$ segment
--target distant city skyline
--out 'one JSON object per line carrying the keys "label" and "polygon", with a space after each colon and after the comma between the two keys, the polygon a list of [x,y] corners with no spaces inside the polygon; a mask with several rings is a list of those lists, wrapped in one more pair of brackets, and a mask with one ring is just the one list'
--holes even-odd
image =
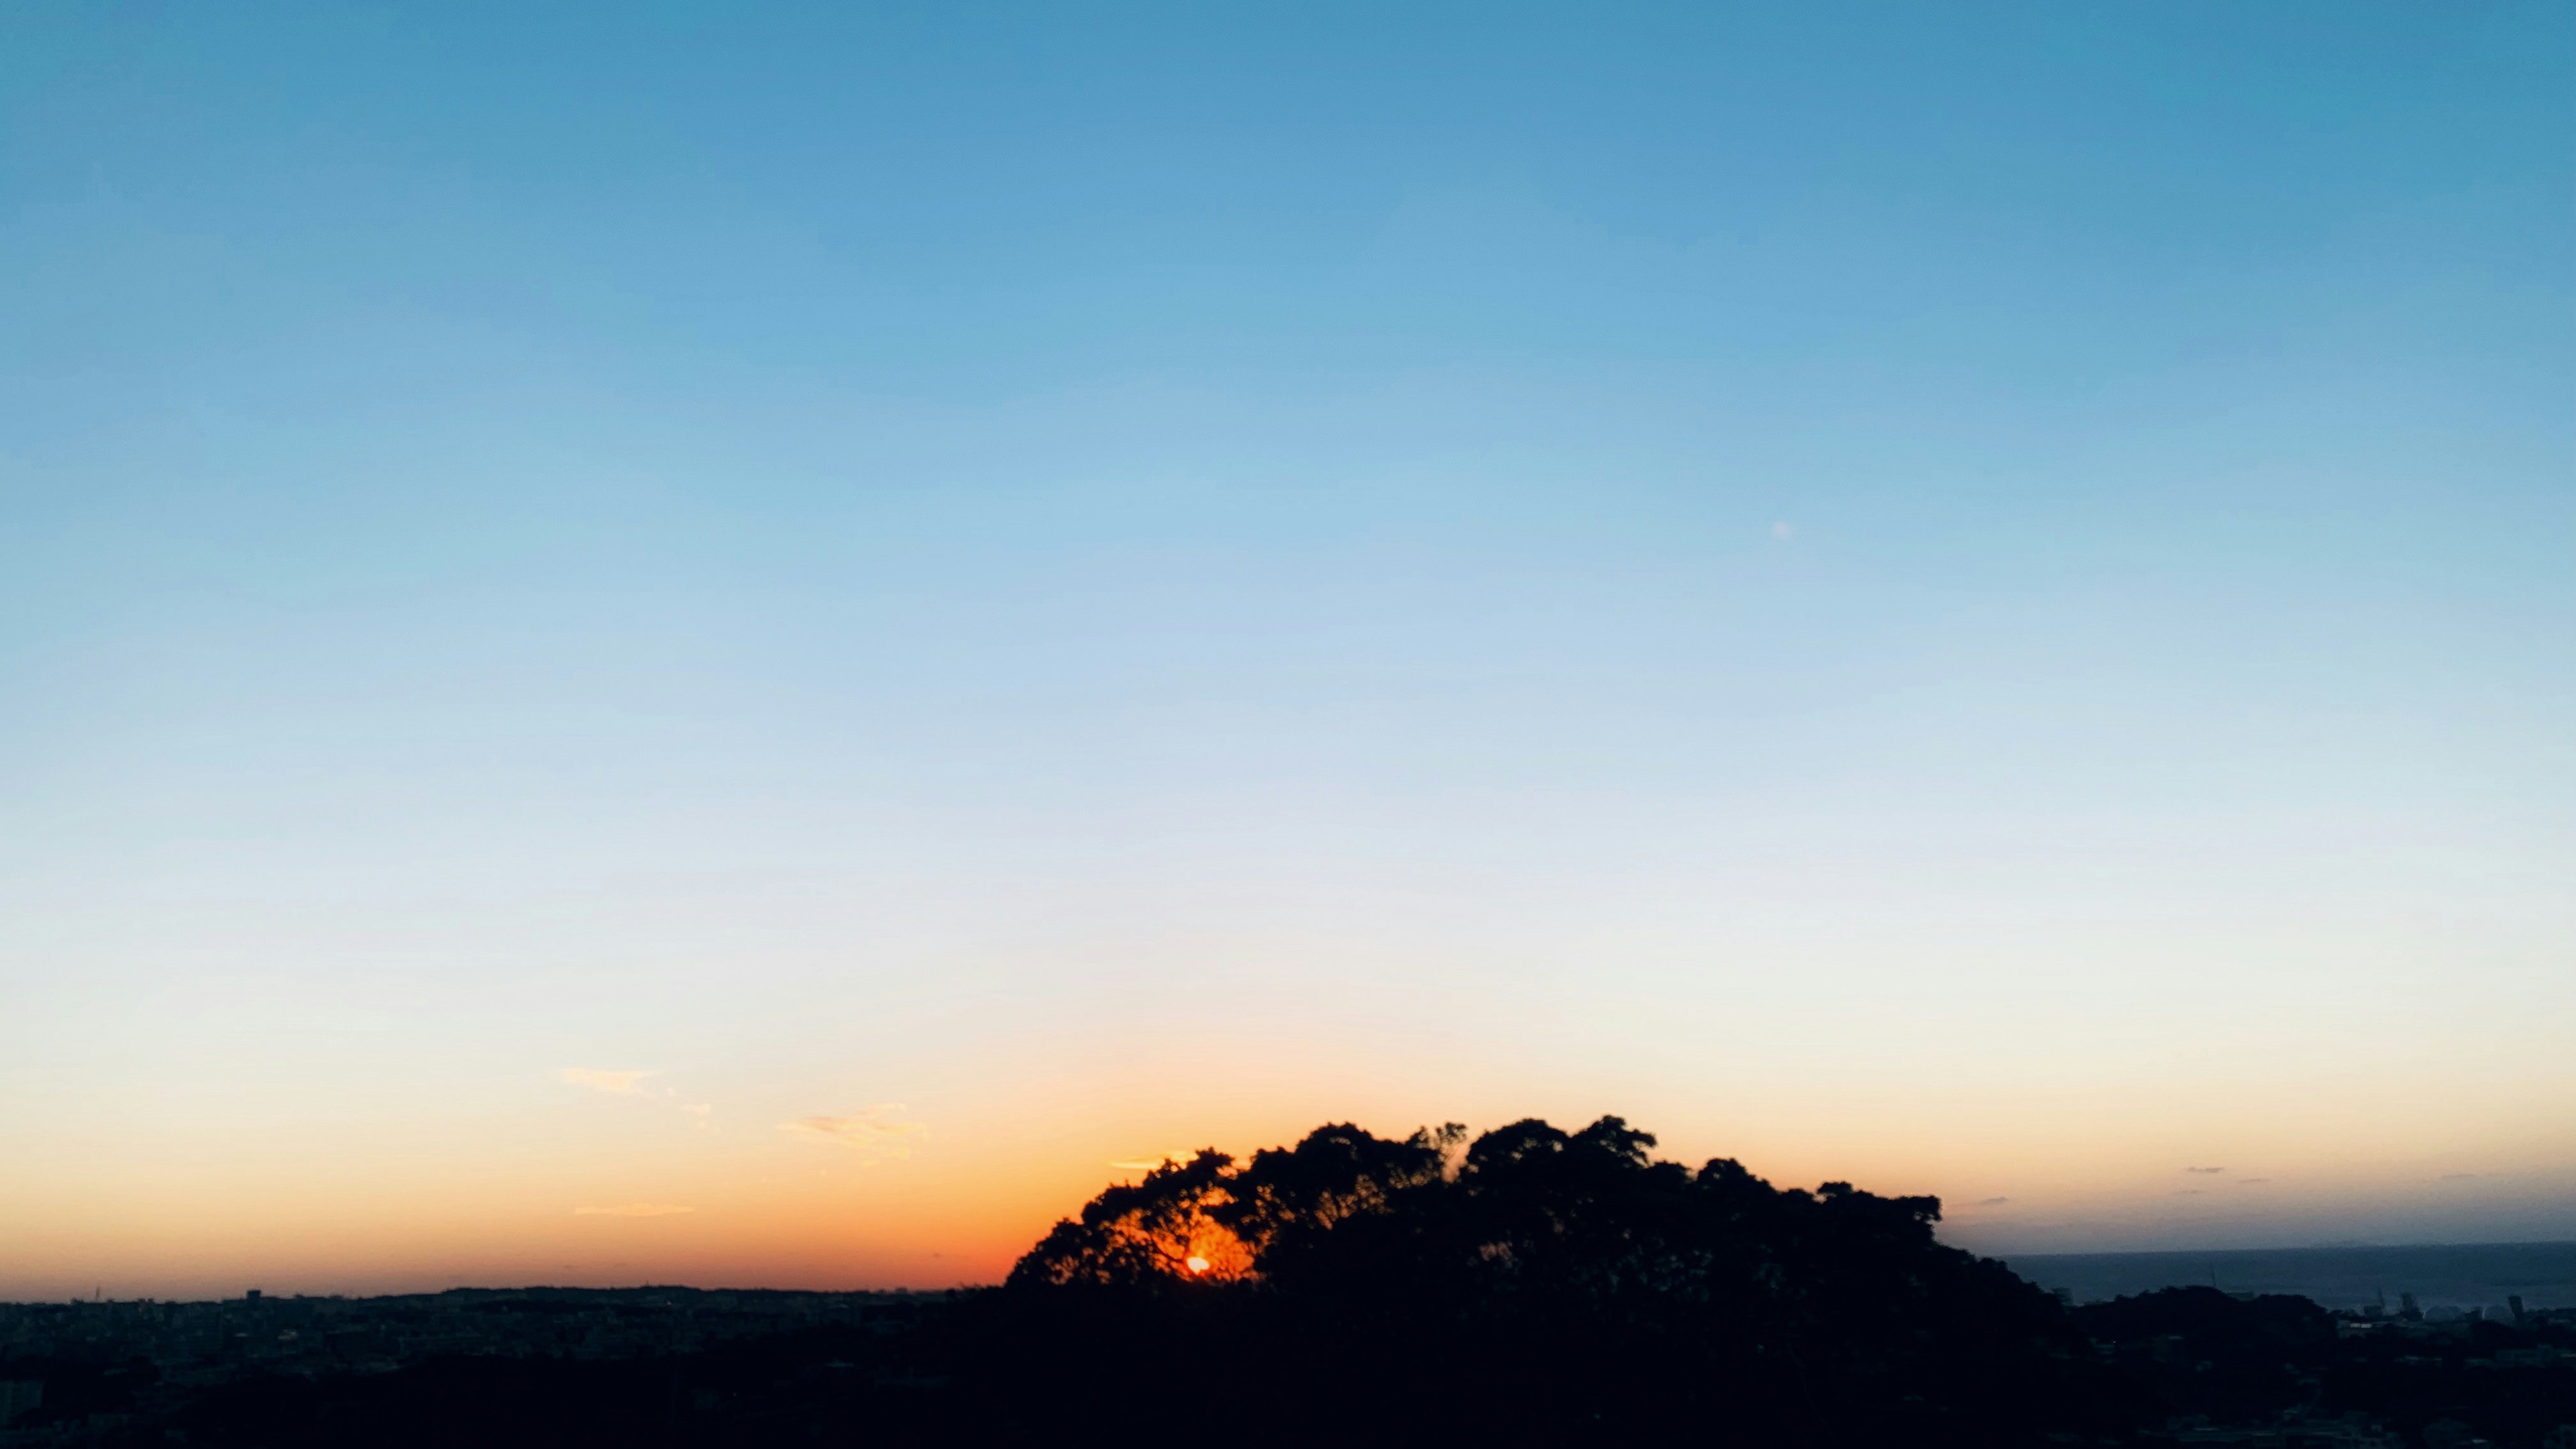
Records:
{"label": "distant city skyline", "polygon": [[1312,1128],[1629,1118],[1675,1159],[1946,1200],[1945,1238],[1988,1253],[2576,1238],[2576,226],[2576,16],[2563,6],[1492,8],[271,7],[18,8],[0,17],[0,1289],[0,1298],[385,1291],[531,1283],[884,1288],[987,1281],[1109,1179],[1206,1144],[1242,1154]]}

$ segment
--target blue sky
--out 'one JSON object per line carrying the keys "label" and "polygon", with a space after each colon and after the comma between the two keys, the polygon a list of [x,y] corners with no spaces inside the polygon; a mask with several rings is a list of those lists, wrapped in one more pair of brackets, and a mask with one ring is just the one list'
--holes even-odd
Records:
{"label": "blue sky", "polygon": [[[527,1230],[540,1257],[715,1275],[928,1281],[936,1202],[1083,1192],[1103,1161],[1205,1140],[1247,1147],[1315,1122],[1626,1112],[1682,1151],[1950,1196],[1961,1240],[2012,1248],[2574,1233],[2576,810],[2571,18],[2562,6],[838,8],[823,6],[17,7],[0,31],[0,840],[0,1147],[47,1167],[0,1215],[46,1245],[28,1285],[208,1250],[148,1205],[182,1178],[246,1223],[224,1250],[260,1266],[265,1193],[409,1184],[440,1205],[355,1237],[314,1282],[426,1281],[520,1264],[405,1248],[517,1203],[552,1232],[582,1192],[706,1196],[644,1259]],[[718,1210],[719,1184],[758,1179],[778,1120],[899,1103],[926,1133],[834,1197]],[[714,1113],[665,1142],[569,1116],[560,1071],[640,1071]],[[2272,1153],[2296,1201],[2211,1207],[2184,1161]],[[873,1223],[776,1262],[737,1246],[772,1221]],[[1024,1225],[1005,1214],[939,1251],[1001,1262]]]}

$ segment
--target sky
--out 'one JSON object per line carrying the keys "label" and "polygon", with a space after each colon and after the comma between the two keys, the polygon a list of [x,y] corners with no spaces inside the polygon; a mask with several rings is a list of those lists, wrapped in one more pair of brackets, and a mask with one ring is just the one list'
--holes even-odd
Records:
{"label": "sky", "polygon": [[1730,1155],[1777,1182],[1942,1195],[1946,1240],[1986,1252],[2576,1238],[2576,12],[2562,5],[32,5],[0,11],[0,1297],[356,1291],[549,1282],[924,1288],[994,1280],[1051,1221],[1169,1152],[1285,1143],[1314,1126],[1628,1118],[1685,1162]]}

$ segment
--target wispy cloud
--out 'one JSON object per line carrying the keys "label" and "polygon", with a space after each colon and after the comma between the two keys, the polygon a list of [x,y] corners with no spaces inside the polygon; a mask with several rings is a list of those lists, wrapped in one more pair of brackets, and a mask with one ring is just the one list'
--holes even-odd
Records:
{"label": "wispy cloud", "polygon": [[687,1104],[677,1101],[678,1091],[673,1087],[648,1088],[644,1079],[658,1074],[647,1070],[635,1070],[568,1067],[559,1070],[559,1078],[564,1084],[588,1088],[606,1094],[633,1098],[660,1106],[671,1107],[690,1118],[695,1126],[702,1130],[709,1127],[713,1109],[710,1103]]}
{"label": "wispy cloud", "polygon": [[905,1158],[913,1142],[927,1133],[926,1124],[902,1118],[905,1108],[900,1104],[877,1104],[848,1115],[815,1115],[780,1124],[781,1132],[842,1145],[860,1153],[863,1164]]}
{"label": "wispy cloud", "polygon": [[1115,1169],[1125,1171],[1152,1171],[1171,1163],[1188,1161],[1194,1154],[1187,1151],[1174,1151],[1152,1158],[1136,1158],[1112,1161],[1105,1165]]}
{"label": "wispy cloud", "polygon": [[2226,1168],[2222,1166],[2188,1166],[2184,1169],[2187,1173],[2203,1175],[2213,1175],[2225,1172]]}
{"label": "wispy cloud", "polygon": [[2476,1173],[2466,1172],[2443,1174],[2438,1180],[2445,1182],[2474,1180],[2480,1176]]}
{"label": "wispy cloud", "polygon": [[690,1206],[662,1203],[633,1203],[605,1206],[584,1206],[573,1209],[574,1215],[637,1218],[660,1217],[692,1213],[696,1210]]}
{"label": "wispy cloud", "polygon": [[2011,1200],[2005,1196],[1995,1196],[1977,1201],[1974,1206],[1986,1207],[2002,1205],[2007,1203]]}

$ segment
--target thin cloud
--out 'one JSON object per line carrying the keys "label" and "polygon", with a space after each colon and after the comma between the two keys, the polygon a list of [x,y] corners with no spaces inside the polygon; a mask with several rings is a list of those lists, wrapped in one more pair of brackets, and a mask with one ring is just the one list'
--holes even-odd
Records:
{"label": "thin cloud", "polygon": [[2227,1170],[2222,1166],[2211,1166],[2207,1167],[2189,1166],[2184,1169],[2187,1173],[2203,1175],[2213,1175],[2222,1173]]}
{"label": "thin cloud", "polygon": [[2239,1186],[2245,1186],[2269,1183],[2271,1179],[2266,1177],[2239,1179]]}
{"label": "thin cloud", "polygon": [[1187,1152],[1169,1152],[1157,1158],[1140,1158],[1112,1161],[1107,1164],[1111,1168],[1124,1171],[1152,1171],[1174,1163],[1186,1161],[1193,1155]]}
{"label": "thin cloud", "polygon": [[634,1203],[605,1206],[584,1206],[573,1209],[574,1215],[632,1218],[652,1218],[693,1213],[695,1209],[691,1206],[661,1203]]}
{"label": "thin cloud", "polygon": [[1982,1207],[1999,1206],[2007,1203],[2011,1200],[2005,1196],[1996,1196],[1980,1200],[1974,1205]]}
{"label": "thin cloud", "polygon": [[908,1157],[912,1143],[927,1133],[926,1124],[901,1118],[902,1104],[878,1104],[848,1115],[817,1115],[779,1124],[781,1132],[842,1145],[860,1153],[864,1165]]}
{"label": "thin cloud", "polygon": [[677,1101],[678,1093],[675,1087],[647,1088],[645,1079],[657,1074],[652,1071],[569,1067],[559,1070],[560,1080],[569,1085],[585,1087],[606,1094],[632,1098],[659,1106],[671,1107],[690,1118],[695,1126],[703,1130],[709,1126],[713,1106],[707,1103],[688,1104]]}
{"label": "thin cloud", "polygon": [[2479,1177],[2478,1173],[2462,1172],[2445,1174],[2437,1180],[2445,1182],[2474,1180]]}
{"label": "thin cloud", "polygon": [[1783,520],[1772,523],[1770,531],[1772,536],[1777,540],[1786,541],[1793,537],[1795,530],[1794,525],[1787,521]]}

